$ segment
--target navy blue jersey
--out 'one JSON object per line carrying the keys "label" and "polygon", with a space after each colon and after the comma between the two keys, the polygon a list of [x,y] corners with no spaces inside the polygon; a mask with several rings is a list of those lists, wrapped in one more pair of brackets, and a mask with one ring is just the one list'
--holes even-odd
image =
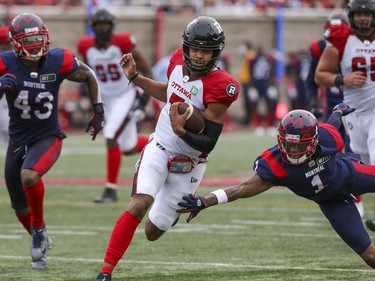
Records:
{"label": "navy blue jersey", "polygon": [[276,145],[261,154],[254,162],[254,169],[261,178],[277,186],[285,186],[297,195],[319,203],[332,202],[343,199],[349,199],[353,174],[355,169],[350,159],[340,152],[343,148],[344,144],[340,134],[333,126],[323,122],[319,127],[318,147],[315,153],[311,159],[303,164],[295,165],[288,164],[282,160],[281,155]]}
{"label": "navy blue jersey", "polygon": [[14,55],[13,51],[8,51],[0,53],[0,76],[9,73],[13,74],[16,78],[18,85],[14,91],[5,93],[9,109],[10,122],[9,125],[9,134],[11,143],[19,145],[27,145],[47,136],[64,136],[58,121],[58,96],[61,83],[72,73],[78,69],[78,62],[73,53],[68,50],[57,48],[49,51],[46,56],[42,58],[37,74],[33,73],[24,66],[21,60]]}

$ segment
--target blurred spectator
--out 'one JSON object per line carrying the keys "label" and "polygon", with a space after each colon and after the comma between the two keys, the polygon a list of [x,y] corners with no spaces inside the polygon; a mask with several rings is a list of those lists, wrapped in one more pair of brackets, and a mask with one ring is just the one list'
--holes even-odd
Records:
{"label": "blurred spectator", "polygon": [[[265,53],[263,47],[259,46],[257,49],[255,57],[250,61],[251,87],[249,91],[251,103],[251,110],[253,113],[253,123],[255,127],[255,131],[256,135],[263,135],[266,131],[264,127],[263,120],[265,118],[265,123],[268,135],[276,134],[276,128],[274,127],[276,106],[278,99],[278,92],[275,83],[275,61],[274,57]],[[266,104],[264,113],[259,107],[260,101],[264,100]]]}
{"label": "blurred spectator", "polygon": [[295,53],[290,53],[289,57],[289,61],[286,67],[286,73],[288,84],[288,93],[290,101],[291,106],[291,110],[298,109],[307,109],[307,97],[305,83],[310,67],[309,52],[307,48],[303,47]]}
{"label": "blurred spectator", "polygon": [[250,71],[250,61],[254,58],[255,54],[251,41],[246,41],[239,46],[239,51],[242,56],[242,60],[241,65],[239,76],[239,80],[241,88],[241,93],[243,101],[244,112],[244,116],[242,120],[242,124],[249,125],[251,121],[251,117],[252,113],[248,90],[249,92],[249,89],[251,76]]}

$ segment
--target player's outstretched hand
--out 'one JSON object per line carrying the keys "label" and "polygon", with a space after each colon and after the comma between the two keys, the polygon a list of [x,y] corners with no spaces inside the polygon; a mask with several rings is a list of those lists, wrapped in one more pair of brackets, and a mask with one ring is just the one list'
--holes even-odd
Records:
{"label": "player's outstretched hand", "polygon": [[0,90],[3,91],[12,91],[15,87],[16,89],[18,82],[17,84],[16,76],[15,76],[12,74],[8,73],[0,77]]}
{"label": "player's outstretched hand", "polygon": [[338,104],[334,107],[332,111],[334,112],[336,111],[340,111],[342,112],[342,116],[345,116],[355,111],[357,109],[355,108],[350,108],[349,105],[348,105],[344,103],[340,103]]}
{"label": "player's outstretched hand", "polygon": [[184,209],[177,210],[178,213],[190,213],[189,217],[187,219],[187,223],[189,223],[193,218],[197,216],[200,211],[206,208],[207,208],[206,200],[202,197],[198,196],[196,196],[193,194],[189,194],[189,196],[183,196],[183,198],[181,199],[185,200],[180,202],[179,201],[178,206],[184,207]]}
{"label": "player's outstretched hand", "polygon": [[92,140],[96,140],[95,139],[97,135],[103,128],[105,124],[104,113],[104,109],[102,103],[97,103],[93,105],[93,107],[94,115],[91,117],[88,123],[86,128],[86,132],[88,132],[91,128],[91,132]]}

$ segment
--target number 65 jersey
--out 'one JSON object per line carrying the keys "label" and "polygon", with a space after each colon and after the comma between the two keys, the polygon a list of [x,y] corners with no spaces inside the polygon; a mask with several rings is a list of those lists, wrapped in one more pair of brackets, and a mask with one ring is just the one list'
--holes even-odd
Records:
{"label": "number 65 jersey", "polygon": [[334,46],[339,52],[340,68],[342,76],[345,76],[355,71],[361,71],[366,77],[366,82],[361,88],[356,88],[344,87],[344,102],[357,109],[357,113],[360,111],[364,111],[373,110],[375,107],[375,100],[374,96],[375,88],[375,77],[374,73],[375,67],[375,39],[361,39],[355,35],[349,27],[345,25],[327,25],[324,36],[327,41],[327,46]]}
{"label": "number 65 jersey", "polygon": [[38,139],[53,135],[65,138],[58,121],[58,96],[61,83],[72,73],[78,69],[78,62],[73,53],[64,49],[56,48],[49,51],[41,60],[37,71],[31,71],[22,63],[21,59],[17,58],[12,51],[8,51],[0,53],[0,76],[8,73],[14,75],[17,81],[17,87],[4,93],[8,104],[10,121],[9,126],[10,143],[18,145],[26,145],[34,143]]}

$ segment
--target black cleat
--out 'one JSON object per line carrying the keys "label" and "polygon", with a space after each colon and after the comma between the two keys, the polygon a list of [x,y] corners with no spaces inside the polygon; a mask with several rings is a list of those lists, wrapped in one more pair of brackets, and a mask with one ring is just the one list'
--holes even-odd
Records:
{"label": "black cleat", "polygon": [[109,188],[105,188],[105,189],[102,195],[99,197],[94,198],[94,203],[108,203],[115,202],[118,200],[117,195],[117,190],[116,190]]}
{"label": "black cleat", "polygon": [[96,281],[111,281],[111,274],[107,273],[104,273],[100,272],[96,279]]}
{"label": "black cleat", "polygon": [[375,231],[375,219],[367,219],[365,223],[367,228],[372,231]]}

